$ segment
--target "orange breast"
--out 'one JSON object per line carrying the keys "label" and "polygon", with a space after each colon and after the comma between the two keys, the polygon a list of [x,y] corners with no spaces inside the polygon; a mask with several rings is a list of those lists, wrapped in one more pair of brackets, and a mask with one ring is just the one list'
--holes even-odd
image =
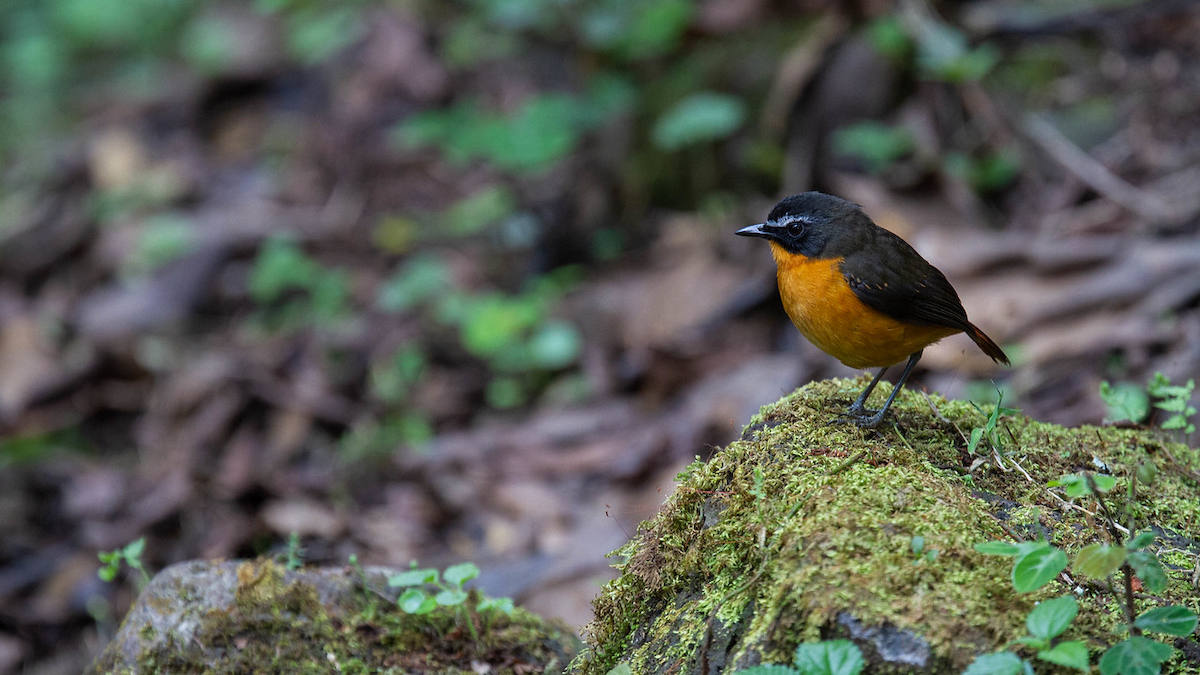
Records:
{"label": "orange breast", "polygon": [[808,340],[846,365],[855,368],[885,367],[898,363],[930,344],[959,331],[948,327],[905,324],[863,304],[850,288],[839,267],[841,259],[812,259],[788,252],[774,242],[769,242],[777,265],[778,286],[785,310],[795,325]]}

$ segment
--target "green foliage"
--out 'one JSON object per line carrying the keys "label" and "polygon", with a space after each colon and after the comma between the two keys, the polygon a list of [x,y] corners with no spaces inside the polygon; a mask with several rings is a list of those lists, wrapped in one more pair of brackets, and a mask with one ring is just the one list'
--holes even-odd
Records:
{"label": "green foliage", "polygon": [[[973,428],[968,444],[968,453],[974,457],[981,441],[986,438],[994,451],[1002,456],[1004,446],[1002,438],[999,433],[1001,420],[1005,417],[1020,412],[1016,409],[1001,406],[1004,396],[1002,390],[997,390],[998,394],[997,402],[990,413],[985,414],[987,418],[984,427]],[[982,414],[982,410],[976,405],[976,409]]]}
{"label": "green foliage", "polygon": [[746,116],[746,108],[739,98],[710,91],[703,91],[691,94],[679,102],[659,118],[653,129],[652,139],[659,148],[670,151],[692,145],[721,139],[729,136],[743,124]]}
{"label": "green foliage", "polygon": [[[1174,648],[1139,635],[1142,631],[1178,636],[1191,635],[1200,620],[1195,612],[1183,606],[1169,605],[1146,610],[1127,626],[1132,636],[1107,649],[1098,663],[1103,675],[1158,675],[1163,662],[1174,654]],[[1154,531],[1145,530],[1129,537],[1124,545],[1097,543],[1083,548],[1075,557],[1073,568],[1077,574],[1105,581],[1114,596],[1120,598],[1111,579],[1113,574],[1124,573],[1127,589],[1135,575],[1150,593],[1163,592],[1167,583],[1165,572],[1156,555],[1146,548],[1154,543]],[[1032,610],[1026,620],[1028,635],[1014,642],[1037,650],[1037,659],[1086,672],[1090,670],[1087,646],[1080,641],[1052,642],[1069,627],[1079,609],[1074,597],[1062,596],[1042,602]],[[983,554],[1008,556],[1016,559],[1013,570],[1013,585],[1018,592],[1030,592],[1045,586],[1067,566],[1067,555],[1046,542],[987,542],[975,545],[975,550]],[[1066,475],[1050,483],[1050,487],[1063,487],[1071,498],[1094,498],[1104,522],[1100,524],[1110,536],[1118,532],[1104,495],[1116,485],[1112,476],[1086,473]],[[1030,663],[1011,651],[979,656],[964,675],[996,675],[1034,672]],[[1133,617],[1136,610],[1130,593],[1122,598],[1124,616]]]}
{"label": "green foliage", "polygon": [[251,299],[263,306],[266,313],[265,324],[276,329],[294,329],[311,325],[328,326],[347,315],[350,290],[348,273],[339,269],[328,269],[309,257],[291,240],[278,236],[268,239],[259,252],[249,278],[248,289]]}
{"label": "green foliage", "polygon": [[695,12],[695,4],[687,0],[594,0],[584,4],[585,12],[579,24],[585,42],[596,49],[627,61],[636,61],[661,56],[672,51],[677,47]]}
{"label": "green foliage", "polygon": [[190,252],[196,243],[196,238],[191,220],[181,215],[161,214],[146,219],[141,228],[135,248],[123,265],[124,271],[130,274],[139,274],[151,272]]}
{"label": "green foliage", "polygon": [[1131,383],[1120,383],[1114,386],[1107,381],[1101,381],[1099,395],[1107,407],[1106,418],[1113,421],[1129,420],[1135,423],[1141,423],[1149,413],[1150,407],[1149,397],[1144,389]]}
{"label": "green foliage", "polygon": [[0,439],[0,469],[15,465],[37,463],[65,450],[84,447],[86,443],[77,428],[40,434],[14,435]]}
{"label": "green foliage", "polygon": [[893,61],[900,61],[908,58],[913,51],[914,43],[905,30],[899,19],[894,15],[884,15],[868,23],[866,30],[867,39],[873,48],[882,55]]}
{"label": "green foliage", "polygon": [[284,564],[286,569],[291,570],[295,570],[299,569],[303,566],[306,553],[305,549],[302,545],[298,532],[292,531],[289,536],[284,554]]}
{"label": "green foliage", "polygon": [[1116,484],[1116,479],[1110,475],[1087,472],[1075,474],[1067,474],[1048,482],[1048,487],[1063,487],[1067,497],[1076,498],[1093,495],[1097,493],[1108,493]]}
{"label": "green foliage", "polygon": [[[465,584],[479,575],[480,571],[477,566],[469,562],[449,566],[440,575],[436,568],[418,568],[414,560],[411,569],[388,577],[388,586],[405,589],[397,600],[398,606],[407,613],[417,615],[428,614],[438,607],[455,607],[456,622],[464,622],[474,638],[479,639],[474,623],[465,606],[471,595],[465,588]],[[495,614],[511,614],[514,608],[511,598],[491,598],[483,597],[476,602],[474,611],[486,619]]]}
{"label": "green foliage", "polygon": [[[445,263],[431,255],[412,259],[380,289],[377,304],[381,309],[397,312],[426,309],[435,320],[456,330],[461,346],[471,355],[485,362],[495,375],[484,391],[489,404],[500,409],[516,407],[524,404],[532,390],[540,387],[545,375],[573,366],[582,352],[583,340],[577,328],[569,322],[552,316],[551,312],[566,290],[575,283],[575,272],[569,268],[560,269],[537,280],[522,292],[513,294],[490,291],[467,293],[454,287]],[[391,363],[373,371],[374,386],[384,400],[399,401],[420,378],[424,360],[409,347],[408,352],[394,357]]]}
{"label": "green foliage", "polygon": [[428,420],[417,411],[400,411],[388,414],[379,419],[369,417],[353,425],[339,440],[339,447],[342,457],[348,461],[386,455],[401,447],[419,447],[428,442],[433,436],[433,430]]}
{"label": "green foliage", "polygon": [[1039,541],[1038,545],[1017,555],[1012,571],[1012,581],[1015,590],[1022,593],[1035,591],[1056,577],[1066,568],[1068,563],[1066,554],[1061,550]]}
{"label": "green foliage", "polygon": [[585,94],[580,95],[563,93],[542,93],[530,96],[509,113],[498,113],[486,109],[476,101],[465,101],[443,110],[427,110],[415,114],[396,129],[395,140],[404,147],[436,146],[451,163],[462,165],[477,160],[485,160],[500,169],[521,173],[542,173],[576,150],[584,134],[600,125],[630,105],[633,94],[628,84],[616,77],[595,78]]}
{"label": "green foliage", "polygon": [[1101,675],[1159,675],[1162,663],[1173,656],[1175,649],[1168,645],[1140,636],[1133,636],[1109,648],[1098,663]]}
{"label": "green foliage", "polygon": [[964,182],[980,195],[988,195],[999,191],[1011,185],[1016,178],[1021,166],[1019,157],[1014,151],[1005,149],[975,157],[956,152],[948,153],[943,160],[943,167],[946,173]]}
{"label": "green foliage", "polygon": [[1198,410],[1189,404],[1196,383],[1191,379],[1184,385],[1172,385],[1169,378],[1158,371],[1147,383],[1145,390],[1127,382],[1113,385],[1106,381],[1101,382],[1099,395],[1108,408],[1108,417],[1114,421],[1127,420],[1140,423],[1149,415],[1150,401],[1154,399],[1154,407],[1170,414],[1162,424],[1163,429],[1181,429],[1185,435],[1193,433],[1197,427],[1191,420]]}
{"label": "green foliage", "polygon": [[837,154],[855,159],[860,162],[872,173],[884,172],[890,165],[912,153],[916,148],[916,140],[906,128],[900,125],[890,126],[873,121],[867,121],[839,128],[832,137],[833,149]]}
{"label": "green foliage", "polygon": [[910,549],[915,559],[915,564],[930,563],[935,561],[938,555],[938,549],[926,549],[926,543],[924,537],[919,535],[914,535],[910,541]]}
{"label": "green foliage", "polygon": [[852,641],[844,640],[829,640],[798,645],[794,653],[792,665],[764,664],[737,671],[741,675],[858,675],[864,668],[865,662],[860,649]]}
{"label": "green foliage", "polygon": [[963,675],[1020,675],[1027,664],[1017,654],[1005,651],[978,656],[964,672]]}
{"label": "green foliage", "polygon": [[1000,59],[999,49],[987,43],[971,48],[965,35],[958,28],[942,22],[932,21],[920,24],[914,32],[918,65],[921,72],[927,78],[952,83],[976,82],[984,77]]}
{"label": "green foliage", "polygon": [[1182,429],[1186,435],[1194,432],[1196,427],[1190,420],[1197,412],[1196,408],[1189,405],[1190,398],[1195,388],[1195,380],[1189,379],[1186,385],[1172,385],[1169,379],[1160,372],[1156,372],[1154,376],[1147,385],[1147,390],[1150,396],[1158,400],[1154,406],[1172,415],[1161,426],[1165,429]]}
{"label": "green foliage", "polygon": [[141,559],[145,549],[145,538],[141,537],[121,548],[108,552],[99,552],[98,557],[103,566],[98,571],[99,578],[107,583],[113,581],[123,565],[140,572],[139,586],[143,586],[150,582],[150,577]]}

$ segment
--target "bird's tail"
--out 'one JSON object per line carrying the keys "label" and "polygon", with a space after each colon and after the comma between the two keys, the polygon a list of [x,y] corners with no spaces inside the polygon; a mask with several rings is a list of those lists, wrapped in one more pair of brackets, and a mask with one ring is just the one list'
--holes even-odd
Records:
{"label": "bird's tail", "polygon": [[989,337],[973,324],[968,323],[969,329],[966,333],[984,353],[996,362],[1006,365],[1010,365],[1010,360],[1001,348]]}

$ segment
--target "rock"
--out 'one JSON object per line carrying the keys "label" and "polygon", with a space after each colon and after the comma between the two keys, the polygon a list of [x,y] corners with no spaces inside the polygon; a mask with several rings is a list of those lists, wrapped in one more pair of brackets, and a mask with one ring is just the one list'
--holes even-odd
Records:
{"label": "rock", "polygon": [[[1172,603],[1200,609],[1191,574],[1200,552],[1200,500],[1195,499],[1200,452],[1169,441],[1161,431],[1112,427],[1068,429],[1015,415],[1002,418],[997,428],[998,453],[985,437],[974,456],[967,452],[966,436],[987,421],[972,405],[904,390],[882,427],[872,430],[830,424],[866,382],[861,379],[816,382],[763,409],[737,441],[683,471],[680,485],[661,510],[619,554],[626,557],[621,576],[601,591],[584,652],[573,665],[573,675],[603,675],[619,663],[639,674],[731,672],[760,663],[790,664],[797,644],[830,639],[852,639],[866,659],[865,673],[961,673],[978,655],[1000,650],[1026,634],[1025,618],[1038,601],[1071,593],[1079,600],[1080,614],[1061,637],[1086,642],[1093,665],[1101,652],[1128,635],[1108,586],[1069,570],[1036,592],[1017,594],[1010,577],[1014,558],[978,554],[973,545],[992,540],[1036,540],[1045,536],[1071,555],[1090,543],[1108,541],[1092,498],[1070,500],[1047,489],[1047,482],[1070,472],[1107,470],[1119,480],[1107,499],[1122,521],[1128,479],[1140,462],[1153,461],[1161,472],[1152,485],[1138,484],[1135,529],[1155,531],[1153,550],[1163,562],[1169,582],[1164,592],[1140,598],[1138,611]],[[1196,634],[1174,641],[1177,648],[1163,673],[1200,673]],[[1036,650],[1016,647],[1025,658],[1036,659]]]}
{"label": "rock", "polygon": [[[401,612],[385,580],[397,571],[379,567],[366,568],[364,579],[351,567],[288,570],[266,559],[243,562],[184,562],[162,570],[143,591],[118,632],[87,673],[252,673],[344,672],[465,673],[553,673],[563,671],[577,650],[578,639],[567,630],[517,607],[510,616],[495,611],[483,616],[474,610],[477,594],[458,607],[440,607],[422,616]],[[472,620],[477,640],[466,625],[467,616]]]}

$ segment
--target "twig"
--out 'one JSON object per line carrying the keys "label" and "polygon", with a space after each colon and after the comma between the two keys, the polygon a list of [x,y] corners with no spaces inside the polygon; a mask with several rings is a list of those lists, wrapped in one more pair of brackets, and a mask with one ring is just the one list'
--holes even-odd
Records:
{"label": "twig", "polygon": [[922,390],[921,393],[933,413],[941,422],[954,425],[957,430],[957,426],[947,418],[940,413],[940,411],[926,392]]}
{"label": "twig", "polygon": [[1156,222],[1172,222],[1176,217],[1174,211],[1161,197],[1147,192],[1120,178],[1061,133],[1056,127],[1042,116],[1030,114],[1024,117],[1022,127],[1027,136],[1064,168],[1097,192],[1128,210]]}

